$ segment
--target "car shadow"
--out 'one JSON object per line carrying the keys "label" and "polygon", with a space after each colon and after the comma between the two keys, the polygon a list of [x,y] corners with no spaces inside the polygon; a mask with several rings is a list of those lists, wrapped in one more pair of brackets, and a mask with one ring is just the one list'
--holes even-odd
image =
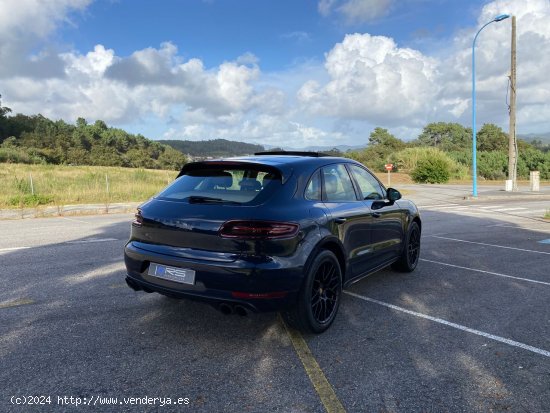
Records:
{"label": "car shadow", "polygon": [[[193,408],[199,411],[322,411],[322,406],[276,314],[224,315],[207,304],[133,291],[125,285],[122,249],[129,230],[129,219],[100,227],[95,238],[116,238],[116,241],[97,243],[53,243],[28,250],[13,251],[2,254],[1,278],[6,287],[0,293],[0,302],[4,304],[19,300],[33,300],[32,304],[2,308],[1,375],[5,395],[25,391],[74,394],[177,396],[190,397]],[[310,349],[348,412],[381,411],[543,411],[550,403],[550,391],[547,385],[549,360],[537,354],[344,294],[340,312],[331,328],[322,335],[304,335]],[[550,318],[548,306],[549,287],[422,261],[414,273],[404,274],[388,269],[368,277],[348,288],[356,294],[548,350],[549,325],[543,323]],[[535,240],[548,238],[548,230],[529,229],[507,222],[512,228],[495,226],[506,222],[497,218],[466,217],[447,212],[424,214],[422,258],[550,282],[547,276],[548,255],[532,254],[521,260],[524,252],[469,245],[432,237],[469,238],[500,246],[511,240],[524,249],[549,250]],[[85,236],[70,241],[86,241]]]}
{"label": "car shadow", "polygon": [[[0,348],[0,378],[6,385],[1,394],[18,394],[25,390],[30,394],[50,394],[122,396],[189,397],[191,406],[198,411],[320,411],[322,407],[276,314],[252,314],[247,317],[233,315],[227,316],[205,303],[173,299],[154,293],[135,292],[126,286],[123,259],[123,247],[129,233],[129,218],[101,227],[93,237],[99,239],[117,238],[113,241],[90,243],[77,243],[90,237],[85,237],[2,254],[1,279],[7,287],[0,292],[0,302],[3,321]],[[10,307],[16,300],[33,302]],[[161,411],[182,411],[168,408]]]}

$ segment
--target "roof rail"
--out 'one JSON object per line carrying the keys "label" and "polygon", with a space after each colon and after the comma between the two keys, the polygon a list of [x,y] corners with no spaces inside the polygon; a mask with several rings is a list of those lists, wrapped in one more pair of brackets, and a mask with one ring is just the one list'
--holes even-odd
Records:
{"label": "roof rail", "polygon": [[308,151],[265,151],[261,152],[257,152],[253,154],[255,155],[260,156],[268,155],[266,156],[273,155],[287,155],[294,156],[317,157],[322,157],[331,156],[329,155],[324,153]]}

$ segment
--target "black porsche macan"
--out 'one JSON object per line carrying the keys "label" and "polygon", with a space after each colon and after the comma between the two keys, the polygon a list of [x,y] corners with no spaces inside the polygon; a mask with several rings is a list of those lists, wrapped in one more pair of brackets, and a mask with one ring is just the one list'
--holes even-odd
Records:
{"label": "black porsche macan", "polygon": [[303,331],[321,333],[330,326],[338,311],[343,288],[365,276],[392,264],[396,270],[413,271],[419,261],[421,222],[417,208],[411,201],[403,200],[397,190],[385,187],[366,167],[352,160],[313,153],[271,153],[252,156],[188,163],[183,167],[176,180],[157,195],[140,206],[132,224],[131,237],[125,248],[128,286],[137,291],[156,292],[169,296],[207,301],[226,314],[235,313],[244,315],[249,311],[280,311],[289,324]]}

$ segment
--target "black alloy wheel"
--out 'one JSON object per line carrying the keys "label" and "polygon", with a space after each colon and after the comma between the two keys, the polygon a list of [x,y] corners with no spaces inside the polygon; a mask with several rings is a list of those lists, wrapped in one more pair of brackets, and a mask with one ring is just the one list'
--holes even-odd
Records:
{"label": "black alloy wheel", "polygon": [[421,241],[421,231],[419,225],[413,221],[410,225],[406,237],[402,254],[396,262],[392,266],[394,269],[405,272],[412,272],[416,267],[419,261]]}
{"label": "black alloy wheel", "polygon": [[407,247],[408,258],[409,264],[416,266],[419,258],[420,248],[420,230],[418,226],[415,222],[409,234],[409,239]]}
{"label": "black alloy wheel", "polygon": [[323,250],[314,257],[305,275],[304,284],[299,294],[298,300],[295,306],[283,312],[282,315],[287,324],[303,332],[310,333],[321,333],[328,329],[336,317],[341,299],[342,289],[342,271],[339,262],[333,252],[327,250]]}
{"label": "black alloy wheel", "polygon": [[318,323],[326,323],[332,316],[339,298],[340,278],[337,269],[338,265],[336,265],[331,261],[325,261],[318,269],[314,276],[311,293],[311,309],[313,316]]}

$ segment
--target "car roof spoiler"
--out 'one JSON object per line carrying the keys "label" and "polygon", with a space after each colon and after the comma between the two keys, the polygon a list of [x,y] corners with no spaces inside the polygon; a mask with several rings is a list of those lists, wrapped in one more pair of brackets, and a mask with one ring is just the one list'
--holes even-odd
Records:
{"label": "car roof spoiler", "polygon": [[307,151],[264,151],[260,152],[257,152],[253,155],[260,156],[283,155],[289,156],[293,156],[316,157],[329,157],[330,155],[323,153],[319,152]]}
{"label": "car roof spoiler", "polygon": [[190,171],[204,169],[217,169],[221,167],[228,169],[233,169],[244,168],[261,171],[273,172],[281,176],[281,180],[283,184],[286,183],[292,174],[292,169],[284,164],[278,165],[277,166],[267,163],[262,163],[250,161],[236,160],[207,160],[203,161],[191,162],[184,165],[180,171],[177,177],[178,178],[186,174]]}

